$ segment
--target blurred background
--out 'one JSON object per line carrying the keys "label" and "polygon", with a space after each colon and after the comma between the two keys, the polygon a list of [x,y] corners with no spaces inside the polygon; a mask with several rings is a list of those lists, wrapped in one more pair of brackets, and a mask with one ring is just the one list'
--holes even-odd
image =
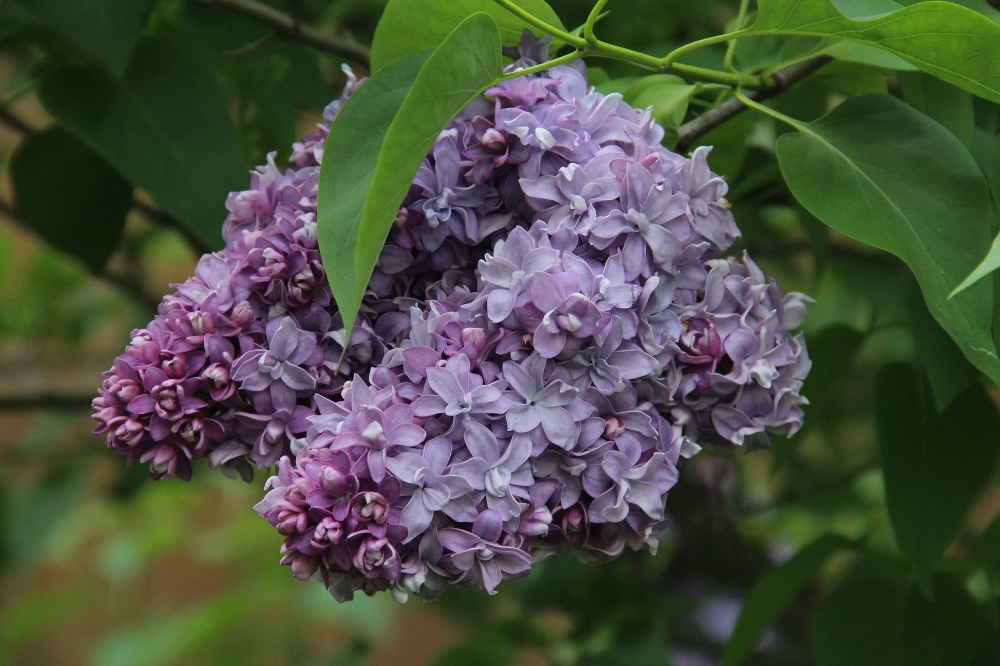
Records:
{"label": "blurred background", "polygon": [[[901,263],[830,233],[793,201],[782,180],[773,151],[775,123],[747,112],[701,140],[717,146],[709,163],[729,180],[734,213],[755,259],[788,290],[802,290],[819,300],[805,329],[814,367],[804,391],[811,400],[804,431],[768,451],[706,451],[682,463],[680,484],[670,495],[671,528],[659,554],[627,554],[613,564],[588,568],[569,556],[546,559],[524,580],[503,583],[496,598],[477,590],[449,592],[438,603],[397,605],[388,595],[338,605],[319,584],[298,582],[278,562],[281,537],[250,508],[261,497],[263,474],[248,484],[200,472],[191,481],[150,482],[143,466],[129,468],[92,433],[89,404],[105,371],[169,288],[189,276],[206,240],[180,231],[170,217],[201,216],[221,228],[227,192],[246,187],[248,170],[275,149],[281,165],[296,137],[310,131],[343,85],[342,57],[308,46],[226,4],[182,0],[7,0],[0,3],[0,378],[0,664],[124,665],[293,664],[304,666],[658,664],[715,665],[750,589],[767,572],[825,533],[864,540],[870,554],[862,558],[848,551],[834,557],[778,617],[747,664],[812,664],[812,613],[831,587],[859,568],[891,572],[900,567],[887,517],[875,430],[874,377],[890,361],[912,361],[930,337],[938,369],[962,390],[976,375],[929,316]],[[722,31],[736,15],[736,2],[632,0],[610,4],[614,14],[601,25],[603,39],[653,53]],[[384,3],[376,0],[292,0],[266,3],[297,21],[349,42],[368,44]],[[895,85],[872,66],[836,64],[780,98],[775,105],[805,121],[819,116],[846,93]],[[1000,510],[1000,488],[993,480],[947,553],[948,562],[995,556],[977,537]],[[955,564],[966,592],[996,620],[995,576],[984,566]],[[93,120],[99,132],[120,133],[112,168],[65,129]],[[583,23],[591,4],[580,0],[551,2],[569,28]],[[972,631],[983,664],[990,664],[995,627]],[[69,67],[88,74],[58,88],[59,73]],[[721,60],[722,52],[698,52],[708,65]],[[635,73],[603,63],[610,78]]]}

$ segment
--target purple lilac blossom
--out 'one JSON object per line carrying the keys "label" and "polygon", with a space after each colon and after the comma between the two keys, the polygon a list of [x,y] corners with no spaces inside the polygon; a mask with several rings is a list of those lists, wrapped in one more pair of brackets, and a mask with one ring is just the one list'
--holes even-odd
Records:
{"label": "purple lilac blossom", "polygon": [[[338,601],[389,589],[396,599],[433,599],[450,586],[479,585],[492,594],[503,580],[527,575],[534,560],[568,547],[590,562],[608,561],[627,549],[655,551],[666,525],[666,497],[678,478],[678,459],[696,454],[704,443],[733,446],[774,434],[793,435],[803,424],[801,387],[810,365],[799,329],[813,301],[800,293],[782,294],[748,256],[726,257],[739,232],[725,198],[727,184],[706,164],[710,148],[697,148],[689,159],[665,149],[651,114],[588,87],[584,67],[576,63],[498,84],[472,103],[437,137],[397,215],[349,340],[332,296],[316,239],[316,197],[320,163],[330,125],[359,82],[351,73],[342,97],[329,105],[317,130],[294,145],[290,169],[281,172],[272,159],[251,173],[250,189],[229,195],[224,250],[201,258],[194,276],[165,298],[154,321],[139,331],[106,375],[93,414],[109,448],[147,465],[153,478],[190,477],[196,459],[248,480],[256,468],[277,467],[256,510],[285,538],[281,560],[297,578],[318,578]],[[549,43],[526,33],[509,71],[544,61]]]}

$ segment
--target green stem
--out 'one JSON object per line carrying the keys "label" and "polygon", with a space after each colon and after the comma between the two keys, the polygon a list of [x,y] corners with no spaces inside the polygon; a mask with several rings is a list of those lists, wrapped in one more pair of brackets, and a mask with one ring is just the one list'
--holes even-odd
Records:
{"label": "green stem", "polygon": [[781,122],[786,124],[799,131],[808,131],[804,124],[799,121],[755,101],[744,94],[740,89],[734,91],[735,97],[746,106],[771,117]]}
{"label": "green stem", "polygon": [[509,0],[493,0],[499,5],[511,13],[525,21],[527,23],[577,49],[582,49],[588,46],[587,40],[560,29],[536,17],[522,8],[518,6]]}
{"label": "green stem", "polygon": [[497,80],[497,83],[511,80],[519,77],[544,71],[556,66],[568,63],[586,56],[586,49],[581,49],[564,55],[534,66],[518,69],[505,74]]}
{"label": "green stem", "polygon": [[701,48],[715,44],[724,43],[742,36],[742,31],[732,32],[699,40],[689,43],[674,50],[662,59],[663,66],[668,68],[671,67],[678,58],[688,53]]}
{"label": "green stem", "polygon": [[[591,32],[591,40],[579,37],[551,25],[532,15],[509,0],[493,0],[498,4],[527,23],[577,49],[576,57],[587,55],[623,61],[645,69],[663,73],[674,73],[688,80],[701,81],[751,89],[759,89],[767,87],[767,80],[763,77],[744,73],[722,72],[715,70],[672,62],[672,59],[698,44],[703,45],[708,40],[702,40],[681,48],[664,58],[660,58],[598,40]],[[721,42],[732,38],[739,33],[731,33],[710,39],[714,42]],[[605,2],[598,0],[596,9],[600,9]],[[591,14],[597,16],[599,12]]]}
{"label": "green stem", "polygon": [[588,43],[593,44],[599,43],[595,35],[594,30],[595,25],[599,19],[602,11],[608,0],[597,0],[588,17],[584,25],[583,34]]}
{"label": "green stem", "polygon": [[[734,52],[737,42],[735,39],[728,42],[724,60],[724,68],[728,71],[736,71],[733,65]],[[748,10],[749,6],[749,0],[741,0],[735,26],[737,31],[742,31]]]}

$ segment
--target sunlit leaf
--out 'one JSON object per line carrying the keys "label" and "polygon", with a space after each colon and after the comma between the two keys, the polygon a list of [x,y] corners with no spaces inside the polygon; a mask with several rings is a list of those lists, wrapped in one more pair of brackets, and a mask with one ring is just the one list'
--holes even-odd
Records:
{"label": "sunlit leaf", "polygon": [[757,20],[745,33],[750,34],[796,34],[839,38],[874,46],[899,56],[927,72],[984,98],[1000,102],[1000,60],[997,56],[1000,39],[1000,25],[970,9],[948,2],[924,2],[889,13],[884,13],[886,6],[880,3],[874,9],[875,18],[858,20],[845,16],[831,0],[760,0]]}
{"label": "sunlit leaf", "polygon": [[969,361],[996,381],[1000,383],[1000,361],[990,333],[993,307],[992,290],[986,285],[976,285],[951,300],[948,295],[974,267],[979,258],[977,249],[989,243],[990,198],[985,179],[965,146],[943,127],[890,95],[870,94],[848,100],[814,123],[795,123],[800,132],[781,135],[776,146],[782,172],[793,194],[812,214],[839,232],[899,256],[916,275],[930,312],[958,344]]}
{"label": "sunlit leaf", "polygon": [[[353,106],[358,110],[339,117],[330,132],[320,177],[319,222],[319,243],[332,287],[349,335],[366,287],[393,220],[419,166],[443,127],[463,108],[501,75],[500,35],[492,17],[477,12],[458,25],[425,62],[397,108],[406,77],[404,69],[390,78],[379,108],[365,107],[353,96],[342,112]],[[375,87],[373,79],[360,88]],[[376,89],[368,91],[373,97],[382,94]]]}
{"label": "sunlit leaf", "polygon": [[118,76],[124,71],[130,55],[140,35],[150,0],[8,0],[4,9],[27,23],[41,25],[54,31],[65,39],[106,62],[112,72]]}
{"label": "sunlit leaf", "polygon": [[[1000,204],[1000,140],[995,136],[977,128],[974,133],[974,137],[971,147],[972,153],[984,175],[989,185],[993,202],[993,215],[997,217],[997,211]],[[1000,235],[996,235],[984,259],[976,267],[948,297],[953,297],[978,282],[984,277],[1000,268]],[[995,222],[992,231],[996,233]]]}
{"label": "sunlit leaf", "polygon": [[917,72],[901,72],[899,76],[904,100],[916,109],[941,123],[967,146],[971,144],[975,124],[973,98],[969,93],[929,75]]}
{"label": "sunlit leaf", "polygon": [[[527,23],[491,0],[389,0],[377,27],[372,45],[371,64],[373,73],[406,55],[437,46],[442,43],[455,27],[474,13],[481,12],[489,14],[497,24],[502,44],[513,45],[518,43],[525,28],[529,27]],[[514,4],[547,23],[560,29],[564,28],[557,15],[544,0],[514,0]]]}

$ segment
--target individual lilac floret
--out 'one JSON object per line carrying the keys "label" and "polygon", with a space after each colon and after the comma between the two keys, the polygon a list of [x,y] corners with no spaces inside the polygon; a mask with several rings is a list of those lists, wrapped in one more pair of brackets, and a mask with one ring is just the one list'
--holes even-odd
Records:
{"label": "individual lilac floret", "polygon": [[[316,203],[325,137],[359,81],[349,72],[343,96],[328,106],[319,129],[293,146],[292,169],[281,171],[272,155],[250,175],[250,189],[229,196],[224,251],[201,258],[193,276],[164,299],[154,320],[138,331],[104,378],[93,412],[108,447],[148,466],[153,478],[190,478],[195,460],[249,481],[255,467],[277,466],[256,509],[282,536],[281,561],[297,579],[319,579],[338,601],[388,590],[400,602],[412,595],[430,601],[449,588],[476,584],[492,594],[503,581],[528,575],[533,561],[570,548],[587,562],[606,562],[631,549],[656,551],[667,524],[666,502],[683,462],[707,443],[730,446],[796,433],[803,421],[801,388],[810,364],[799,329],[813,301],[800,293],[783,294],[748,257],[724,258],[739,233],[726,201],[727,183],[707,167],[708,147],[697,148],[688,159],[659,146],[664,134],[649,112],[589,88],[581,61],[497,84],[465,107],[438,137],[397,212],[349,337],[326,276],[318,248]],[[546,60],[549,42],[525,32],[508,73]]]}

